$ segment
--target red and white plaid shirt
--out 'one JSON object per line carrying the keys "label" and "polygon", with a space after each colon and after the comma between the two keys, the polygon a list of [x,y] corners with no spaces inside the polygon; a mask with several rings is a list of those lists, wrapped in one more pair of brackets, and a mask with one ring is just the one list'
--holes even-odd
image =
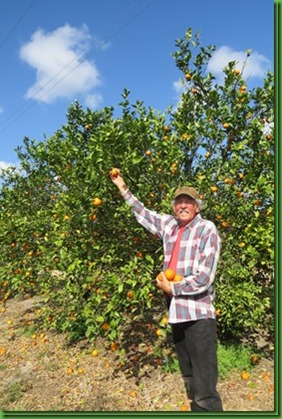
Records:
{"label": "red and white plaid shirt", "polygon": [[[179,252],[176,273],[183,275],[184,279],[179,282],[171,283],[172,297],[169,309],[169,323],[176,323],[216,317],[215,310],[213,303],[215,296],[215,289],[214,287],[215,275],[221,247],[221,241],[217,230],[213,222],[203,219],[199,213],[195,218],[185,226],[182,236]],[[133,213],[140,224],[154,235],[163,240],[164,256],[163,271],[168,268],[171,258],[172,252],[180,225],[178,219],[173,215],[163,214],[159,214],[146,208],[128,189],[122,195],[126,202],[132,209]]]}

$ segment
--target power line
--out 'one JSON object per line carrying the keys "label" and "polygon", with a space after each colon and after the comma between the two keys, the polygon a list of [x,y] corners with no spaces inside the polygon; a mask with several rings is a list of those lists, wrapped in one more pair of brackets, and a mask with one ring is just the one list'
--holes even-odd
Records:
{"label": "power line", "polygon": [[6,36],[0,45],[0,49],[1,49],[3,45],[4,45],[15,30],[24,17],[29,11],[35,2],[37,0],[33,0],[25,11],[21,16],[13,27]]}
{"label": "power line", "polygon": [[[7,118],[1,123],[0,127],[4,127],[0,130],[0,134],[1,133],[10,126],[29,110],[30,108],[46,95],[59,84],[88,59],[96,53],[100,48],[100,46],[96,48],[93,52],[89,54],[80,62],[64,76],[61,78],[46,91],[45,90],[39,98],[35,99],[38,94],[55,79],[70,65],[88,50],[92,48],[94,41],[91,45],[86,48],[77,56],[69,62],[57,73],[47,82],[30,98],[26,101],[14,112]],[[157,0],[153,0],[146,5],[136,14],[128,21],[109,37],[105,42],[108,42],[113,39],[132,22],[138,18],[147,8],[153,4]],[[138,0],[136,4],[128,9],[105,30],[102,35],[110,30],[114,25],[117,22],[133,7],[142,0]],[[32,101],[35,100],[30,105],[17,116],[13,120],[13,116],[17,114],[25,105]],[[10,119],[12,120],[9,124],[5,126]]]}
{"label": "power line", "polygon": [[[39,99],[43,97],[59,84],[60,80],[54,85],[37,99],[35,99],[38,94],[44,89],[54,80],[69,66],[75,61],[81,57],[87,50],[91,48],[95,41],[85,48],[77,55],[71,60],[63,67],[52,77],[44,84],[28,99],[15,111],[2,122],[0,126],[1,127],[7,123],[15,115],[30,102],[33,100],[35,101],[27,108],[27,110],[40,100]],[[113,21],[113,23],[103,32],[101,36],[108,32],[114,25],[116,23],[121,20],[123,16],[127,14],[129,10],[140,2],[142,0],[137,0],[134,5],[129,7],[123,14]],[[19,118],[17,117],[6,127],[8,127],[16,120]],[[20,118],[25,112],[24,110],[19,116]],[[83,63],[87,59],[85,58],[79,65]],[[99,48],[97,46],[95,53]],[[76,66],[72,71],[73,71],[78,67]],[[61,80],[63,80],[67,77],[65,76]],[[0,134],[4,129],[0,130]],[[66,74],[69,75],[70,73]]]}

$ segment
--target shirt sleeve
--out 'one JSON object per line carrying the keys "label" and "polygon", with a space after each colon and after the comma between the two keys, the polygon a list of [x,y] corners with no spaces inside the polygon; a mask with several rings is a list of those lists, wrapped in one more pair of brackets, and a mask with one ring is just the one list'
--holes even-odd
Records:
{"label": "shirt sleeve", "polygon": [[126,203],[130,206],[135,217],[140,224],[151,233],[157,237],[162,238],[165,230],[165,225],[167,220],[173,217],[165,214],[159,214],[155,211],[150,210],[145,207],[143,203],[141,203],[128,189],[122,193],[122,195]]}
{"label": "shirt sleeve", "polygon": [[182,281],[171,284],[172,293],[174,296],[183,295],[198,295],[203,293],[214,283],[221,245],[221,241],[214,225],[214,229],[199,239],[199,256],[197,273],[186,276]]}

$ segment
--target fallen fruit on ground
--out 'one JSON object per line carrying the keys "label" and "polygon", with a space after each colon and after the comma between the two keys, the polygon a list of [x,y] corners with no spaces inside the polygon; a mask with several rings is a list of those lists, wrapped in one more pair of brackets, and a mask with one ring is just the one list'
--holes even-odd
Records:
{"label": "fallen fruit on ground", "polygon": [[250,374],[248,372],[244,371],[241,373],[241,378],[244,380],[246,380],[250,378]]}

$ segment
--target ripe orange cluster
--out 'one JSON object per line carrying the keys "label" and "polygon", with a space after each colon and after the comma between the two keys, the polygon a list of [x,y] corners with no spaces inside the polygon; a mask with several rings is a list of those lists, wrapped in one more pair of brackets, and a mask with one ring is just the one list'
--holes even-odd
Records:
{"label": "ripe orange cluster", "polygon": [[[172,282],[177,282],[182,280],[183,278],[183,276],[179,274],[176,274],[173,269],[168,269],[163,272],[167,280],[168,280]],[[158,280],[162,281],[163,280],[162,275],[162,273],[159,273],[157,277],[158,279]]]}

